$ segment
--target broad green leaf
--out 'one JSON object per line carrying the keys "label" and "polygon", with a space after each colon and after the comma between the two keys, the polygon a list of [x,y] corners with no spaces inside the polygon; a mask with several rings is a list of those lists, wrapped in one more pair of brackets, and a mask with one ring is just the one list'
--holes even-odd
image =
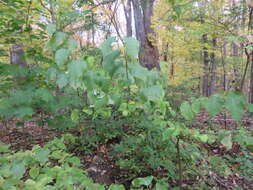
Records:
{"label": "broad green leaf", "polygon": [[60,88],[61,88],[65,87],[68,83],[68,79],[66,75],[65,74],[61,74],[59,75],[58,75],[56,83],[59,87]]}
{"label": "broad green leaf", "polygon": [[56,80],[57,76],[57,70],[54,68],[50,68],[49,70],[48,68],[47,75],[49,80]]}
{"label": "broad green leaf", "polygon": [[34,179],[39,175],[40,169],[36,167],[32,167],[29,172],[29,175]]}
{"label": "broad green leaf", "polygon": [[192,120],[193,119],[195,114],[194,113],[192,110],[191,106],[190,106],[189,102],[185,102],[181,104],[180,109],[181,113],[185,119],[190,120]]}
{"label": "broad green leaf", "polygon": [[147,80],[148,74],[151,71],[149,71],[145,68],[140,65],[139,63],[135,62],[131,63],[128,64],[129,70],[132,76],[138,79],[145,81]]}
{"label": "broad green leaf", "polygon": [[0,153],[5,153],[11,151],[9,149],[10,145],[5,144],[0,141]]}
{"label": "broad green leaf", "polygon": [[171,137],[175,137],[179,135],[181,133],[181,129],[178,127],[173,127],[169,128],[166,128],[162,134],[162,139],[163,141],[167,140]]}
{"label": "broad green leaf", "polygon": [[38,89],[36,92],[37,96],[41,98],[43,101],[48,102],[52,101],[53,99],[53,95],[46,89]]}
{"label": "broad green leaf", "polygon": [[156,182],[155,189],[156,190],[168,190],[169,189],[169,185],[167,183],[163,183],[159,182],[157,184]]}
{"label": "broad green leaf", "polygon": [[87,68],[87,63],[85,61],[79,60],[73,60],[68,66],[68,71],[71,78],[74,79],[79,78],[83,76],[84,72]]}
{"label": "broad green leaf", "polygon": [[230,133],[229,135],[225,136],[222,140],[221,142],[228,150],[232,148],[232,143],[233,145],[231,135]]}
{"label": "broad green leaf", "polygon": [[18,108],[17,108],[14,114],[18,117],[20,118],[31,117],[32,117],[32,116],[34,113],[33,109],[30,107],[20,107]]}
{"label": "broad green leaf", "polygon": [[78,123],[79,119],[79,111],[76,109],[75,109],[71,111],[71,118],[73,122]]}
{"label": "broad green leaf", "polygon": [[219,113],[222,110],[224,102],[221,96],[217,94],[216,95],[212,95],[208,100],[205,105],[205,107],[207,110],[209,115],[212,117]]}
{"label": "broad green leaf", "polygon": [[103,54],[103,56],[105,56],[112,51],[112,43],[115,42],[116,42],[116,38],[115,37],[111,37],[109,38],[103,42],[100,48]]}
{"label": "broad green leaf", "polygon": [[248,110],[251,112],[253,112],[253,104],[250,104],[249,102],[248,106]]}
{"label": "broad green leaf", "polygon": [[18,179],[20,179],[22,177],[26,170],[25,165],[22,163],[14,163],[14,164],[11,169],[11,172],[14,177]]}
{"label": "broad green leaf", "polygon": [[232,117],[234,119],[238,121],[243,117],[244,113],[244,109],[245,109],[244,105],[246,104],[245,101],[244,96],[241,95],[241,94],[234,92],[230,92],[226,97],[225,106],[227,110],[228,110]]}
{"label": "broad green leaf", "polygon": [[114,75],[114,74],[118,69],[121,65],[120,63],[115,61],[119,56],[120,55],[120,51],[116,50],[112,51],[110,51],[112,52],[103,57],[103,65],[104,69],[108,72],[111,77]]}
{"label": "broad green leaf", "polygon": [[110,186],[108,190],[125,190],[124,186],[122,185],[113,184],[111,185]]}
{"label": "broad green leaf", "polygon": [[202,134],[198,135],[198,137],[202,142],[206,143],[208,140],[209,139],[207,134]]}
{"label": "broad green leaf", "polygon": [[154,102],[162,100],[165,94],[165,93],[163,89],[160,85],[156,85],[146,88],[142,88],[140,91],[143,96],[148,100],[150,101],[154,101]]}
{"label": "broad green leaf", "polygon": [[193,101],[192,104],[192,111],[196,114],[198,114],[200,112],[201,108],[201,101],[198,99],[197,99]]}
{"label": "broad green leaf", "polygon": [[56,31],[56,25],[54,24],[48,24],[46,28],[46,30],[49,36],[51,37]]}
{"label": "broad green leaf", "polygon": [[55,39],[55,43],[56,47],[57,47],[63,44],[67,38],[67,34],[63,32],[56,32]]}
{"label": "broad green leaf", "polygon": [[153,176],[149,176],[147,177],[141,178],[137,178],[132,181],[133,188],[134,187],[141,187],[142,185],[147,186],[148,186],[152,183],[153,179]]}
{"label": "broad green leaf", "polygon": [[74,157],[69,158],[67,161],[75,166],[81,166],[81,162],[79,158],[74,156]]}
{"label": "broad green leaf", "polygon": [[78,46],[78,42],[77,44],[76,40],[69,39],[67,42],[68,49],[71,51],[75,50]]}
{"label": "broad green leaf", "polygon": [[48,156],[50,152],[49,150],[45,149],[41,149],[37,151],[35,155],[37,160],[41,163],[43,163],[43,164],[47,162],[48,160]]}
{"label": "broad green leaf", "polygon": [[139,48],[140,44],[139,46],[139,41],[131,37],[127,37],[125,38],[124,39],[125,47],[127,56],[128,56],[133,59],[136,58],[138,58]]}
{"label": "broad green leaf", "polygon": [[64,64],[67,60],[69,55],[69,51],[66,49],[60,49],[56,51],[55,56],[55,60],[58,66],[60,66],[64,65]]}

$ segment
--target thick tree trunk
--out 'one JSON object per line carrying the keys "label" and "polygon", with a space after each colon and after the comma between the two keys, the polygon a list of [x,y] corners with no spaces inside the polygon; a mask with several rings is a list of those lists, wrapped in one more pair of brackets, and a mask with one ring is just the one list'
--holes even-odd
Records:
{"label": "thick tree trunk", "polygon": [[208,53],[207,49],[206,44],[208,40],[207,36],[205,33],[202,37],[203,43],[204,43],[203,52],[203,72],[204,72],[203,76],[202,91],[202,95],[208,97],[209,95],[209,62]]}
{"label": "thick tree trunk", "polygon": [[126,35],[127,37],[131,37],[132,35],[132,5],[131,0],[127,0],[125,4],[123,4],[124,8],[125,17],[126,21]]}
{"label": "thick tree trunk", "polygon": [[151,19],[153,12],[154,0],[148,0],[144,1],[140,0],[132,0],[134,13],[135,26],[136,34],[137,39],[140,41],[140,48],[139,59],[141,64],[145,67],[151,70],[155,68],[160,69],[159,62],[159,53],[158,48],[154,45],[155,37],[154,39],[155,34],[154,31],[151,26]]}
{"label": "thick tree trunk", "polygon": [[23,45],[19,44],[15,44],[11,46],[10,51],[10,64],[17,65],[21,65],[19,66],[26,67],[27,65],[27,64],[25,60],[25,55],[23,49]]}

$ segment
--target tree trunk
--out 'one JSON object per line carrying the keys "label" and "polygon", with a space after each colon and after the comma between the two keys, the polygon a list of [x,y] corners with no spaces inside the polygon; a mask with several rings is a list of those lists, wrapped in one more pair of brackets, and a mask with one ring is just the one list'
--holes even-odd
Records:
{"label": "tree trunk", "polygon": [[159,53],[158,48],[154,45],[155,37],[154,39],[155,34],[154,31],[151,26],[151,19],[153,12],[154,0],[148,0],[144,1],[140,0],[132,0],[134,13],[135,26],[136,34],[137,39],[140,41],[140,49],[139,58],[141,65],[142,65],[150,70],[155,68],[160,69],[159,62]]}
{"label": "tree trunk", "polygon": [[124,8],[125,17],[126,21],[126,36],[128,37],[132,37],[132,7],[131,0],[127,0],[126,3],[123,4]]}
{"label": "tree trunk", "polygon": [[250,88],[249,99],[249,103],[253,104],[253,50],[251,53],[251,62],[250,77]]}
{"label": "tree trunk", "polygon": [[213,38],[212,43],[213,47],[213,51],[210,56],[211,68],[211,76],[209,90],[209,94],[208,94],[209,96],[215,93],[216,83],[216,63],[217,65],[215,58],[215,50],[217,46],[217,39],[215,38]]}
{"label": "tree trunk", "polygon": [[27,64],[25,60],[25,55],[23,49],[23,45],[19,44],[15,44],[11,46],[10,51],[10,64],[17,65],[19,65],[23,67],[27,67]]}
{"label": "tree trunk", "polygon": [[226,48],[226,44],[225,42],[221,50],[222,60],[221,59],[223,70],[223,90],[226,91],[227,87],[227,80],[226,82],[227,78],[226,64],[227,52]]}
{"label": "tree trunk", "polygon": [[207,41],[208,41],[207,34],[205,34],[202,36],[203,44],[204,42],[203,53],[203,70],[204,74],[203,76],[202,91],[202,95],[208,97],[209,95],[209,86],[208,88],[209,84],[209,64],[208,53],[206,45]]}
{"label": "tree trunk", "polygon": [[[250,77],[250,82],[249,97],[249,102],[252,103],[253,103],[253,52],[252,50],[250,54],[251,56],[251,62]],[[250,32],[253,28],[253,17],[252,19],[253,13],[253,7],[250,7],[249,18],[249,30]]]}

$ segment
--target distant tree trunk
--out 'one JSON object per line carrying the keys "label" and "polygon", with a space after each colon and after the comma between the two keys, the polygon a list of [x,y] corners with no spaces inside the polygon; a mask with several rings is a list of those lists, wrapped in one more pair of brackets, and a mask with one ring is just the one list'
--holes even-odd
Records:
{"label": "distant tree trunk", "polygon": [[25,60],[25,56],[23,48],[23,45],[19,44],[15,44],[11,46],[10,51],[10,64],[17,65],[19,65],[23,67],[27,67],[27,64]]}
{"label": "distant tree trunk", "polygon": [[209,90],[209,94],[208,94],[209,96],[213,94],[214,94],[216,86],[216,63],[217,65],[215,58],[215,52],[217,45],[217,38],[213,38],[212,43],[213,47],[213,51],[210,56],[211,70],[211,76]]}
{"label": "distant tree trunk", "polygon": [[170,64],[171,64],[170,72],[170,77],[173,78],[174,78],[175,72],[175,70],[174,57],[172,52],[171,57],[170,62],[171,60]]}
{"label": "distant tree trunk", "polygon": [[236,80],[240,78],[240,76],[239,78],[238,67],[239,62],[238,64],[239,53],[238,50],[238,45],[236,43],[232,43],[232,53],[233,63],[234,79],[233,79],[235,83],[239,82]]}
{"label": "distant tree trunk", "polygon": [[139,0],[132,0],[134,13],[135,26],[136,34],[137,39],[140,41],[140,48],[139,59],[141,64],[145,67],[151,70],[155,68],[160,69],[159,62],[159,53],[158,48],[154,45],[155,37],[154,39],[155,34],[154,31],[151,26],[151,19],[153,12],[154,0],[145,0],[147,1]]}
{"label": "distant tree trunk", "polygon": [[204,72],[203,76],[202,91],[202,95],[208,97],[209,95],[209,62],[208,53],[206,45],[207,41],[208,41],[207,34],[204,34],[202,37],[203,42],[204,44],[203,51],[202,55],[203,53],[203,72]]}
{"label": "distant tree trunk", "polygon": [[124,8],[125,17],[126,21],[126,35],[127,37],[131,37],[132,35],[132,7],[131,0],[126,0],[126,3],[123,4]]}
{"label": "distant tree trunk", "polygon": [[227,87],[227,80],[226,82],[227,78],[226,64],[227,52],[226,48],[226,44],[225,42],[221,50],[222,60],[221,59],[223,70],[223,90],[226,91]]}

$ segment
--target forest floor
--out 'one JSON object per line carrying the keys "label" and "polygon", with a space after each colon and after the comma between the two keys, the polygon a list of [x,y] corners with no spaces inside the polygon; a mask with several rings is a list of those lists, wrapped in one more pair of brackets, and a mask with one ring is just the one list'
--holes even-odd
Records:
{"label": "forest floor", "polygon": [[[71,130],[58,130],[43,126],[38,126],[36,121],[27,121],[20,126],[20,120],[12,120],[4,123],[0,123],[0,141],[10,145],[12,150],[16,151],[21,150],[30,150],[34,145],[38,145],[42,146],[55,137],[59,137],[65,133],[71,133],[79,137],[80,133],[79,129]],[[74,150],[73,151],[81,160],[89,176],[97,183],[111,185],[109,184],[116,183],[125,184],[126,186],[130,185],[130,180],[127,170],[122,170],[115,165],[115,160],[108,154],[111,150],[111,145],[116,142],[111,141],[106,142],[108,143],[100,144],[99,145],[93,154],[84,154]],[[252,190],[253,188],[253,181],[249,181],[242,177],[236,173],[227,177],[221,176],[215,173],[210,173],[209,177],[211,178],[219,185],[219,189],[229,190],[235,187]],[[198,115],[196,124],[192,128],[198,128],[200,127],[204,130],[210,126],[210,122],[214,126],[220,126],[220,129],[237,130],[240,126],[229,117],[222,115],[217,116],[211,120],[206,119],[209,118],[205,112]],[[239,155],[244,156],[239,145],[234,144],[231,150],[227,151],[225,147],[219,144],[215,144],[211,145],[202,143],[202,147],[206,149],[210,155],[213,155],[221,157],[228,155],[232,156]],[[244,125],[249,131],[253,131],[253,117],[244,117],[240,123]],[[189,181],[184,181],[185,186],[190,185],[195,182]],[[175,181],[171,183],[176,183]]]}

